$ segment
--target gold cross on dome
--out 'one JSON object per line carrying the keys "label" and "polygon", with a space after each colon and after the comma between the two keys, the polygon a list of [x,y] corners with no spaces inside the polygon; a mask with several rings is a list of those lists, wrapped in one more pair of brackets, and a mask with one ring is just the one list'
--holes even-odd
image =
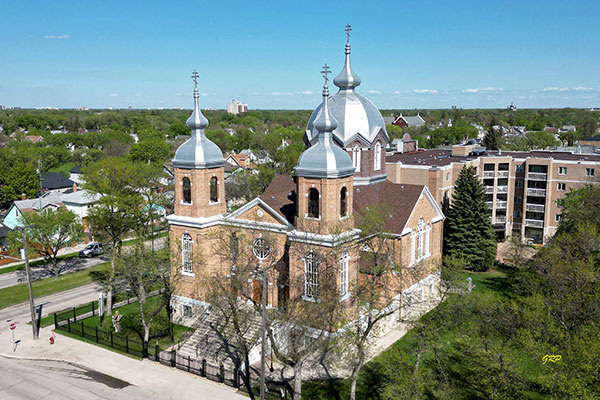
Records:
{"label": "gold cross on dome", "polygon": [[349,24],[347,24],[345,28],[345,30],[347,37],[347,41],[349,42],[350,33],[352,30],[351,25]]}
{"label": "gold cross on dome", "polygon": [[198,72],[194,69],[194,70],[191,77],[192,77],[193,80],[195,85],[195,88],[197,88],[197,79],[199,76]]}
{"label": "gold cross on dome", "polygon": [[325,84],[327,84],[328,80],[328,79],[327,75],[331,72],[327,63],[323,66],[323,70],[320,72],[322,73],[325,80]]}

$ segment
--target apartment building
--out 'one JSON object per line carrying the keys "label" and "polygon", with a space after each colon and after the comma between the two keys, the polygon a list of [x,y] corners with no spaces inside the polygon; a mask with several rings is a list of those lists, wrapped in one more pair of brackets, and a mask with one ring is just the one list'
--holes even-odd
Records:
{"label": "apartment building", "polygon": [[227,105],[227,111],[229,114],[233,114],[235,115],[247,112],[248,111],[248,107],[246,103],[242,103],[241,101],[233,99]]}
{"label": "apartment building", "polygon": [[445,209],[449,204],[456,180],[464,164],[476,166],[477,173],[485,188],[492,221],[499,238],[509,237],[514,231],[520,231],[522,237],[539,244],[545,243],[556,231],[560,218],[560,211],[556,202],[571,189],[598,181],[596,174],[600,173],[600,155],[552,151],[511,152],[497,151],[487,151],[475,145],[458,145],[449,150],[427,150],[410,153],[396,153],[386,156],[386,170],[389,180],[395,183],[427,185],[434,197]]}

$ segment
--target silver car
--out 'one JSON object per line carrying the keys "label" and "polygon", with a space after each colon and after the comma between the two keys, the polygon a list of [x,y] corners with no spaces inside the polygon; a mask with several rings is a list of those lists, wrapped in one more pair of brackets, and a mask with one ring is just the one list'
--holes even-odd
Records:
{"label": "silver car", "polygon": [[79,252],[79,257],[82,258],[87,258],[99,255],[103,253],[103,249],[101,244],[99,243],[94,242],[89,244],[83,249]]}

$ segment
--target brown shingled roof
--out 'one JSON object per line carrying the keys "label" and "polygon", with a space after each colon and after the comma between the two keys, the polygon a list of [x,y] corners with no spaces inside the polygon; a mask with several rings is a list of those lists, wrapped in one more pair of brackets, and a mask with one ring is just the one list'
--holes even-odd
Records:
{"label": "brown shingled roof", "polygon": [[[359,221],[362,213],[370,206],[387,204],[391,212],[391,217],[384,227],[386,232],[400,234],[404,228],[417,201],[425,186],[419,185],[396,184],[389,181],[385,181],[376,184],[354,187],[353,209],[355,216],[355,220]],[[294,177],[285,175],[276,175],[260,198],[293,225],[296,214],[297,202],[296,183]]]}
{"label": "brown shingled roof", "polygon": [[353,208],[355,217],[355,221],[360,221],[360,216],[368,207],[376,204],[389,207],[390,214],[384,227],[383,231],[393,233],[400,234],[403,230],[418,199],[422,192],[424,187],[423,185],[418,185],[396,184],[389,181],[385,181],[373,185],[355,186],[354,191]]}
{"label": "brown shingled roof", "polygon": [[276,175],[260,198],[289,222],[293,225],[296,213],[296,185],[294,177],[286,175]]}

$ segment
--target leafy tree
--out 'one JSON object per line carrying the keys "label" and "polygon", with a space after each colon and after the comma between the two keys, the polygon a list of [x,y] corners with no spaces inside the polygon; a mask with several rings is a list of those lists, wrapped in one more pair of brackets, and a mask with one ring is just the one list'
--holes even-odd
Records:
{"label": "leafy tree", "polygon": [[117,257],[121,255],[122,241],[125,235],[143,222],[145,215],[144,211],[145,201],[137,189],[145,184],[143,177],[135,165],[120,158],[106,158],[83,169],[85,183],[83,188],[91,193],[99,194],[100,198],[94,207],[90,209],[87,220],[95,236],[101,240],[111,242],[111,270],[104,279],[108,290],[106,315],[112,315],[112,295]]}
{"label": "leafy tree", "polygon": [[3,149],[0,153],[0,167],[2,171],[0,175],[0,204],[4,207],[10,205],[12,201],[20,199],[23,193],[28,198],[34,197],[39,188],[39,179],[35,167],[22,156],[13,153],[8,149]]}
{"label": "leafy tree", "polygon": [[477,271],[484,271],[493,266],[496,254],[496,244],[494,232],[489,217],[489,209],[485,203],[486,199],[484,188],[477,178],[475,167],[471,166],[463,166],[455,185],[455,190],[452,196],[452,200],[445,223],[444,250],[445,255],[459,259],[463,259],[468,268]]}
{"label": "leafy tree", "polygon": [[131,160],[135,162],[145,162],[149,164],[159,164],[161,165],[168,160],[170,153],[170,147],[164,140],[152,138],[152,139],[139,142],[131,146],[130,155]]}
{"label": "leafy tree", "polygon": [[[83,227],[80,220],[77,215],[63,207],[60,207],[55,210],[48,209],[37,212],[33,211],[24,213],[19,222],[25,227],[28,243],[28,247],[35,250],[40,256],[50,260],[50,264],[44,264],[44,268],[51,272],[57,278],[67,264],[58,265],[58,251],[72,243],[76,243],[82,240],[83,236]],[[14,231],[10,241],[16,245],[10,247],[18,248],[17,243],[21,241],[21,236],[20,232]]]}

